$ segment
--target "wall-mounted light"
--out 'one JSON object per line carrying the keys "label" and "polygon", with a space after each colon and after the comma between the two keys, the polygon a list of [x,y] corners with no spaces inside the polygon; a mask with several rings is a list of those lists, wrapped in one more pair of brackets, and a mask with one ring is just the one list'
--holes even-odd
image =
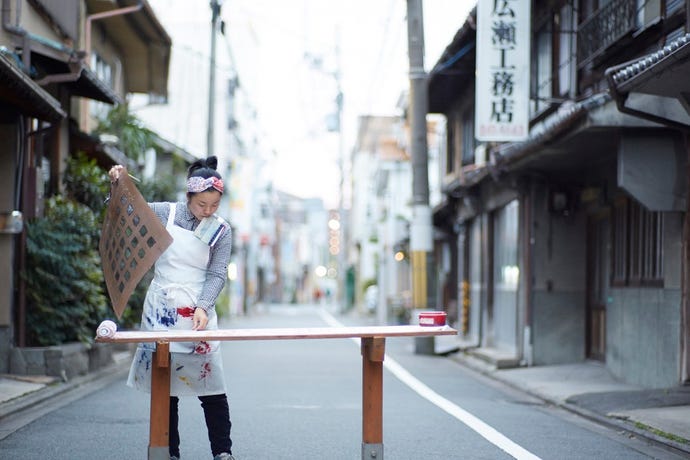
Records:
{"label": "wall-mounted light", "polygon": [[23,216],[20,211],[14,210],[15,211],[0,212],[0,233],[17,234],[22,232],[23,228]]}
{"label": "wall-mounted light", "polygon": [[566,216],[570,214],[573,209],[573,196],[569,192],[562,190],[551,190],[549,194],[549,208],[550,212]]}
{"label": "wall-mounted light", "polygon": [[566,193],[561,191],[556,191],[551,194],[551,201],[550,203],[552,211],[561,212],[567,209],[568,205],[568,197]]}

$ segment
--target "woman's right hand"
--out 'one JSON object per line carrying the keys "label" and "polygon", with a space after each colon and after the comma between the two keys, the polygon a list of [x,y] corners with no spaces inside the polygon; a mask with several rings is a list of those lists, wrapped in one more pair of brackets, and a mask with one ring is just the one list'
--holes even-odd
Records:
{"label": "woman's right hand", "polygon": [[124,168],[122,165],[115,165],[109,170],[109,174],[111,181],[112,182],[113,182],[117,181],[120,177]]}

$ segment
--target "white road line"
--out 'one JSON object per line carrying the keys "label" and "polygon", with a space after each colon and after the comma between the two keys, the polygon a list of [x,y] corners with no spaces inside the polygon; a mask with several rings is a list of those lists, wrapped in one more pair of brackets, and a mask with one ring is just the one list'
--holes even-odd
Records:
{"label": "white road line", "polygon": [[[422,397],[457,419],[491,443],[499,448],[514,458],[521,460],[540,460],[540,458],[514,442],[480,419],[438,394],[411,374],[390,356],[386,353],[383,366],[402,382]],[[327,324],[333,327],[341,327],[345,326],[325,310],[318,310],[321,317]],[[356,338],[351,339],[359,346],[360,340]]]}

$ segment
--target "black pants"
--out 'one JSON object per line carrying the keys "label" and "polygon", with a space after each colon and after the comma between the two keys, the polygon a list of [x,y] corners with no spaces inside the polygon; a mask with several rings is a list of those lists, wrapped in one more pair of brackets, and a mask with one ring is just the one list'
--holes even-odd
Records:
{"label": "black pants", "polygon": [[[230,437],[231,425],[229,413],[229,407],[226,394],[217,394],[219,395],[199,396],[204,413],[211,449],[213,456],[226,452],[232,454],[231,450],[232,442]],[[178,407],[179,397],[170,396],[170,403],[169,434],[169,452],[171,456],[181,457],[179,449],[180,441],[178,429]]]}

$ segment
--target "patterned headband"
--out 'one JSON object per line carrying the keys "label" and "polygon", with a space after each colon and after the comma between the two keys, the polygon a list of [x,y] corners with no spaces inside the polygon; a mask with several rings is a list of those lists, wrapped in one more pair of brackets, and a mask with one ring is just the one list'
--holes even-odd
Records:
{"label": "patterned headband", "polygon": [[224,185],[222,179],[215,177],[204,178],[197,176],[188,178],[187,185],[188,192],[193,193],[197,193],[205,191],[212,188],[218,191],[222,194],[224,189]]}

